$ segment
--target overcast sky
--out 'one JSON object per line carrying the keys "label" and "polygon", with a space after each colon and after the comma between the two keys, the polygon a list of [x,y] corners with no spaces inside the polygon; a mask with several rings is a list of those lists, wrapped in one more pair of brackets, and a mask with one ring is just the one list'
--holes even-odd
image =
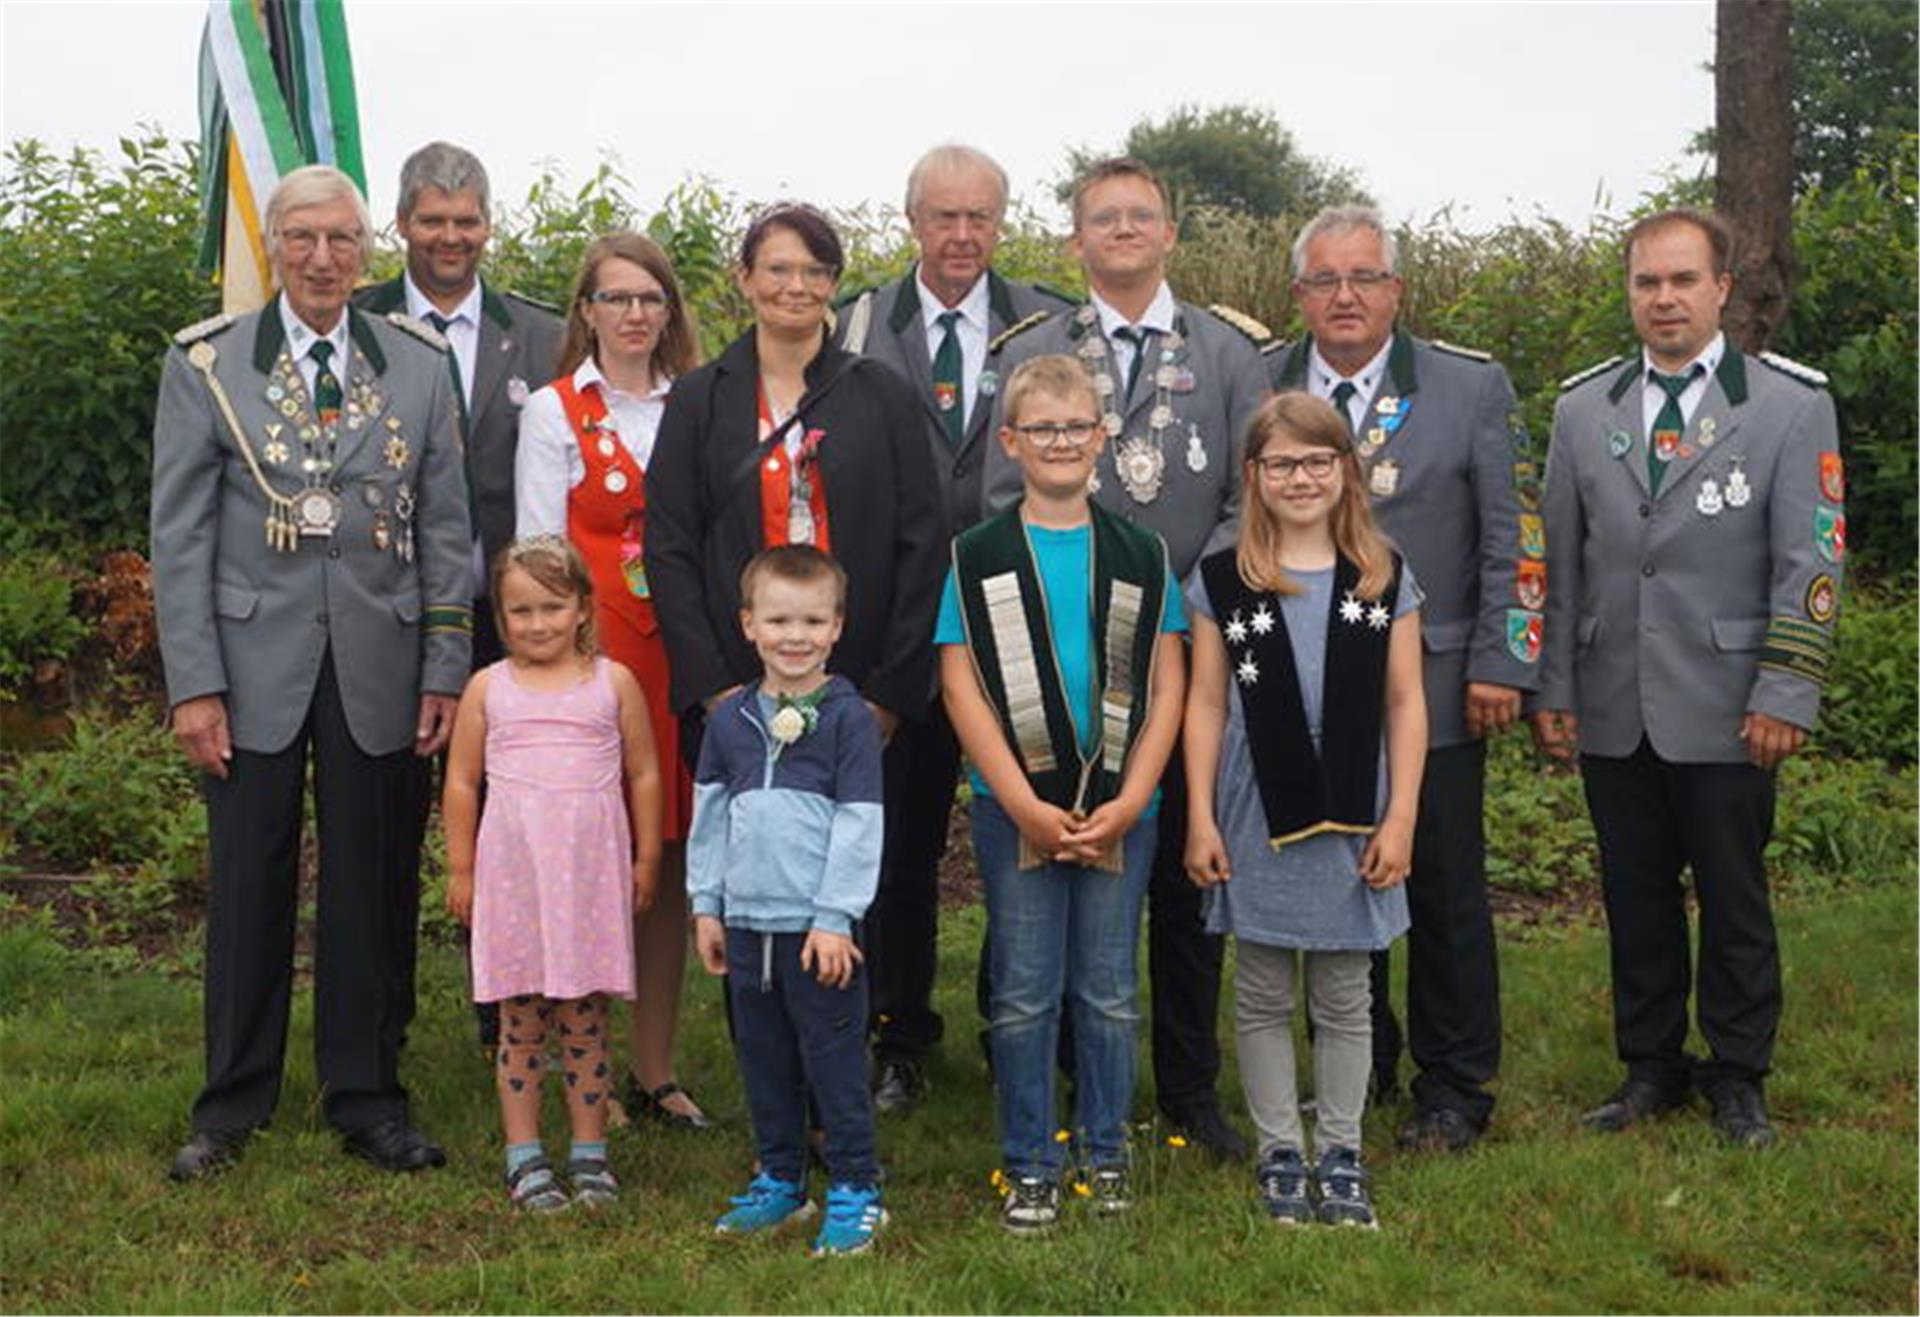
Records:
{"label": "overcast sky", "polygon": [[[1182,104],[1250,104],[1273,111],[1305,152],[1353,167],[1394,219],[1424,218],[1449,203],[1468,228],[1543,212],[1578,226],[1596,207],[1622,210],[1671,170],[1693,171],[1685,143],[1712,118],[1712,0],[1206,4],[593,4],[346,0],[374,213],[391,214],[398,165],[411,148],[439,136],[472,148],[490,167],[497,199],[519,201],[545,161],[578,182],[612,152],[645,208],[686,175],[702,174],[748,200],[790,196],[841,207],[869,200],[897,205],[906,168],[935,141],[967,140],[1007,166],[1016,194],[1047,206],[1068,146],[1118,147],[1132,123]],[[154,122],[174,136],[195,136],[197,52],[204,2],[0,3],[4,136],[107,146],[137,122]]]}

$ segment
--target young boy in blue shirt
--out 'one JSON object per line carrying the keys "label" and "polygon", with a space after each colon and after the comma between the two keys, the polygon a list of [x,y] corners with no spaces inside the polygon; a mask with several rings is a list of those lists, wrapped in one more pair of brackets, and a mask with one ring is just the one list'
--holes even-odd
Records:
{"label": "young boy in blue shirt", "polygon": [[882,754],[874,715],[851,683],[824,670],[842,626],[847,577],[836,562],[811,545],[788,545],[761,551],[742,575],[742,626],[763,663],[763,677],[720,700],[708,720],[701,745],[687,849],[688,886],[698,956],[709,973],[727,976],[736,1047],[758,1152],[758,1173],[715,1226],[724,1235],[765,1231],[813,1215],[806,1185],[809,1098],[824,1129],[823,1157],[829,1182],[825,1220],[812,1248],[815,1256],[864,1252],[883,1222],[865,1046],[868,986],[852,931],[875,895],[882,848]]}
{"label": "young boy in blue shirt", "polygon": [[1102,509],[1089,499],[1088,484],[1107,439],[1093,382],[1077,360],[1058,355],[1030,358],[1007,381],[1001,443],[1023,473],[1023,499],[956,538],[936,632],[945,705],[973,771],[972,837],[988,904],[990,1027],[1006,1193],[1001,1223],[1016,1234],[1044,1230],[1058,1220],[1065,1149],[1055,1139],[1055,1059],[1063,994],[1073,1014],[1077,1151],[1096,1212],[1114,1213],[1131,1206],[1125,1131],[1135,1074],[1138,930],[1156,838],[1157,785],[1178,734],[1185,681],[1184,614],[1161,537]]}

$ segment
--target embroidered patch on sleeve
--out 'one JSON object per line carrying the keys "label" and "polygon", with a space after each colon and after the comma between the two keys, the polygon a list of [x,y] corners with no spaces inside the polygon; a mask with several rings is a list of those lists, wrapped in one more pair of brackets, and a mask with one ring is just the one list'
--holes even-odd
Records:
{"label": "embroidered patch on sleeve", "polygon": [[1840,503],[1844,500],[1845,490],[1844,464],[1840,454],[1832,452],[1822,452],[1819,461],[1819,485],[1822,496],[1830,502]]}
{"label": "embroidered patch on sleeve", "polygon": [[1543,617],[1539,612],[1516,608],[1507,610],[1506,619],[1507,643],[1509,651],[1516,660],[1530,664],[1537,662],[1541,651],[1543,636]]}

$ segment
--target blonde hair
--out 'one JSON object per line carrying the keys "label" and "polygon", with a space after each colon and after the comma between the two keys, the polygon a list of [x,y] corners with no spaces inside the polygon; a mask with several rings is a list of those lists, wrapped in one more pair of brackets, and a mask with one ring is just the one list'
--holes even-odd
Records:
{"label": "blonde hair", "polygon": [[575,648],[581,655],[591,657],[598,652],[593,583],[586,564],[577,549],[563,535],[543,534],[514,540],[495,556],[490,571],[490,590],[497,630],[504,642],[506,631],[501,595],[501,585],[508,571],[518,569],[555,595],[572,595],[580,601],[582,618],[575,636]]}
{"label": "blonde hair", "polygon": [[1004,389],[1003,426],[1017,426],[1028,398],[1036,394],[1062,400],[1084,398],[1092,403],[1096,414],[1100,411],[1099,400],[1090,376],[1079,359],[1063,354],[1047,354],[1030,358],[1016,366]]}
{"label": "blonde hair", "polygon": [[1367,600],[1379,599],[1393,579],[1392,547],[1373,519],[1361,472],[1345,422],[1330,404],[1301,391],[1285,391],[1268,398],[1249,422],[1243,453],[1244,486],[1235,566],[1248,589],[1290,595],[1303,590],[1281,567],[1281,527],[1262,497],[1258,461],[1271,442],[1281,439],[1338,453],[1341,492],[1330,514],[1330,535],[1338,552],[1357,566],[1361,574],[1356,593]]}

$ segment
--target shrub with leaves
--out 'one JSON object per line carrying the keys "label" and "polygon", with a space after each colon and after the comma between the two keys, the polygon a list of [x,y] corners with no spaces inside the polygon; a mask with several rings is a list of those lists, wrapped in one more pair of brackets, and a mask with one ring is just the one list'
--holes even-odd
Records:
{"label": "shrub with leaves", "polygon": [[67,659],[84,634],[84,628],[72,612],[71,584],[55,560],[38,553],[25,556],[10,556],[0,563],[0,699],[31,677],[38,661]]}

